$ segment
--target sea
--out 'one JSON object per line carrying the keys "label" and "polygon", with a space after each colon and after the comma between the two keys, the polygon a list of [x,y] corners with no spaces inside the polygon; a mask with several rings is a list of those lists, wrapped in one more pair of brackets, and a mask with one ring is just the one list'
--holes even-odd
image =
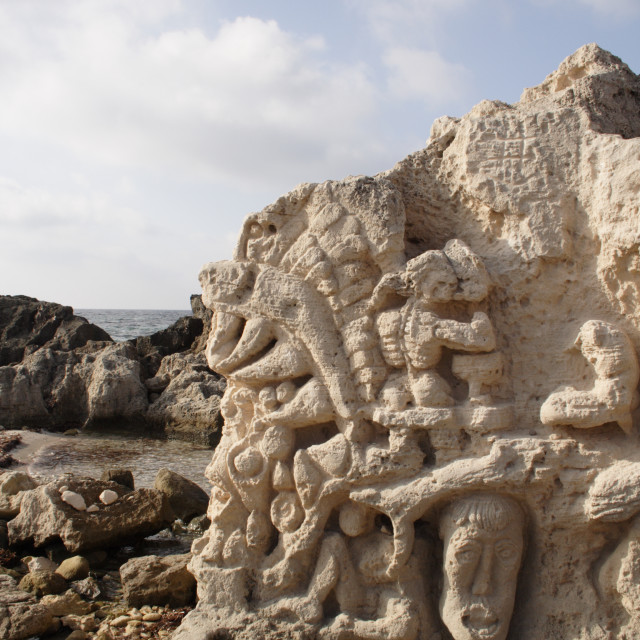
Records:
{"label": "sea", "polygon": [[168,327],[180,318],[192,314],[192,310],[161,310],[107,309],[74,309],[74,314],[85,318],[90,322],[104,329],[114,341],[124,341],[141,336],[150,335]]}

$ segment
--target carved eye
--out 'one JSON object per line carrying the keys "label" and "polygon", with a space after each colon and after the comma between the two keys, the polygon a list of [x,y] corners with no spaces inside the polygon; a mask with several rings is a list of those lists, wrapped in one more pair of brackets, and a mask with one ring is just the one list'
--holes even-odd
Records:
{"label": "carved eye", "polygon": [[517,560],[519,552],[517,546],[513,542],[507,541],[501,541],[496,544],[495,551],[497,556],[503,563],[508,564],[513,564]]}
{"label": "carved eye", "polygon": [[477,562],[479,555],[480,551],[477,545],[469,543],[462,546],[456,550],[455,555],[456,559],[459,564],[471,564]]}

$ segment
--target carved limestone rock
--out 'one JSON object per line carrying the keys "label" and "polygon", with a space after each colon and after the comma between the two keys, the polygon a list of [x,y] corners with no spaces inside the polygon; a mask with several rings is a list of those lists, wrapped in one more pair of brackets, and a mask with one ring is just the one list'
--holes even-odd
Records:
{"label": "carved limestone rock", "polygon": [[214,316],[205,354],[210,367],[228,379],[220,410],[225,422],[222,437],[206,473],[212,487],[208,511],[211,528],[193,543],[190,570],[197,579],[198,603],[174,635],[175,640],[278,638],[452,640],[604,640],[640,637],[639,593],[640,441],[637,407],[640,289],[637,222],[640,173],[640,79],[616,57],[589,44],[565,60],[540,86],[525,91],[519,103],[483,102],[461,119],[443,118],[435,122],[427,146],[381,175],[302,185],[244,221],[233,259],[205,265],[200,274],[204,303]]}

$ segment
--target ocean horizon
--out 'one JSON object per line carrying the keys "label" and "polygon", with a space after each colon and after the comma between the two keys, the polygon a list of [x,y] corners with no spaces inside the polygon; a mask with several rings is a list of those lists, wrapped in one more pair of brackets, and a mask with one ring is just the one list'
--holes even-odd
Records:
{"label": "ocean horizon", "polygon": [[74,310],[75,315],[83,317],[106,331],[114,341],[124,341],[138,337],[152,334],[168,327],[182,317],[192,315],[191,309],[178,310],[146,309],[93,309],[79,308]]}

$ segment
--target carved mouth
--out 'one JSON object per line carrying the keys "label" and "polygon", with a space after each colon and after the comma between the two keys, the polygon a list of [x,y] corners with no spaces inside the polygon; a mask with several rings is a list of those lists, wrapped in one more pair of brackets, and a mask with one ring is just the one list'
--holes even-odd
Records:
{"label": "carved mouth", "polygon": [[479,640],[487,640],[496,636],[500,626],[500,621],[498,617],[489,610],[482,610],[474,609],[468,614],[462,616],[463,625],[468,629],[472,638]]}

